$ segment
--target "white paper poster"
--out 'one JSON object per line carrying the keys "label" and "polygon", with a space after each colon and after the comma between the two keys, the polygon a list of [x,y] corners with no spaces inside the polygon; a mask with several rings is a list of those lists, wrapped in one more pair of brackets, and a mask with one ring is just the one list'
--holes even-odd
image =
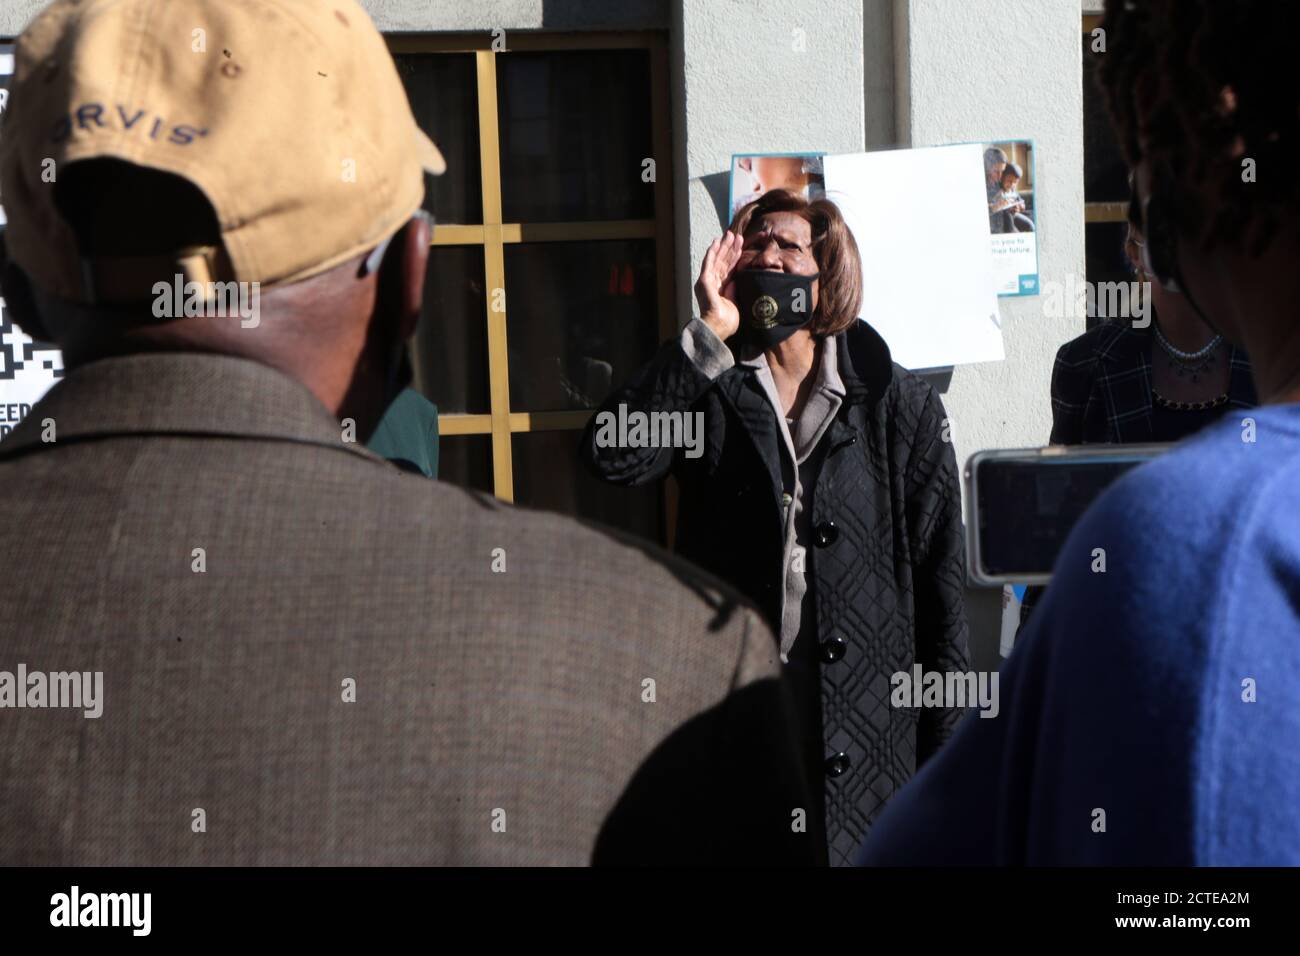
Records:
{"label": "white paper poster", "polygon": [[990,226],[983,167],[983,148],[979,143],[823,157],[826,196],[838,203],[857,242],[863,262],[864,298],[861,315],[886,339],[895,362],[914,370],[1004,359],[1004,353],[990,243]]}

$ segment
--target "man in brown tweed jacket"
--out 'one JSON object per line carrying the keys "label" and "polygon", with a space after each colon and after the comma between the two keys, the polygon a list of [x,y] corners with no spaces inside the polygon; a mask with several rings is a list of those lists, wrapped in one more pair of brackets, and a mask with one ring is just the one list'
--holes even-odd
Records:
{"label": "man in brown tweed jacket", "polygon": [[[383,40],[353,1],[189,0],[68,3],[58,0],[21,37],[0,157],[0,186],[8,215],[3,293],[20,326],[63,347],[68,374],[0,445],[0,476],[6,519],[0,534],[0,864],[512,864],[805,862],[815,855],[802,826],[807,807],[772,636],[753,612],[717,581],[647,545],[404,473],[364,450],[361,443],[398,387],[401,349],[419,314],[430,236],[421,175],[445,168],[438,150],[417,130]],[[210,36],[206,53],[190,48],[196,24]]]}

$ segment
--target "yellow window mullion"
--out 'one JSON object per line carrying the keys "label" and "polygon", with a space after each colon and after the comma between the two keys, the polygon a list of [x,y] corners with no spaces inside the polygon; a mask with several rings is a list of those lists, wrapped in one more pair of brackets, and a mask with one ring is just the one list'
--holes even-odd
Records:
{"label": "yellow window mullion", "polygon": [[491,415],[481,414],[450,413],[443,415],[439,415],[439,436],[491,435]]}
{"label": "yellow window mullion", "polygon": [[475,245],[483,243],[483,225],[446,224],[438,223],[435,228],[431,245],[436,246]]}
{"label": "yellow window mullion", "polygon": [[1085,223],[1123,223],[1128,221],[1129,202],[1085,202]]}
{"label": "yellow window mullion", "polygon": [[486,290],[486,308],[493,460],[494,488],[496,497],[513,502],[513,480],[509,401],[505,282],[496,67],[496,54],[488,50],[476,51],[481,175],[483,199],[483,243]]}

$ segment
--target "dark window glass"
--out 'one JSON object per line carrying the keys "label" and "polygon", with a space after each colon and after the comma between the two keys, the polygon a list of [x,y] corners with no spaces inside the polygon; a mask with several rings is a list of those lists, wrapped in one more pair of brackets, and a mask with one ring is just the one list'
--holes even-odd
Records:
{"label": "dark window glass", "polygon": [[1085,202],[1110,202],[1127,201],[1129,193],[1127,182],[1128,169],[1111,123],[1103,95],[1098,85],[1096,76],[1101,54],[1092,53],[1090,47],[1092,41],[1089,33],[1083,33],[1084,170],[1085,174]]}
{"label": "dark window glass", "polygon": [[[1091,283],[1116,282],[1130,282],[1135,280],[1135,275],[1124,251],[1124,243],[1127,232],[1127,223],[1095,222],[1085,224],[1086,279]],[[1087,322],[1089,328],[1102,321],[1102,317],[1090,316]]]}
{"label": "dark window glass", "polygon": [[411,346],[416,386],[437,405],[440,413],[486,413],[490,410],[486,326],[486,305],[483,252],[480,246],[434,246],[430,250],[421,315]]}
{"label": "dark window glass", "polygon": [[493,477],[491,437],[487,435],[440,436],[438,479],[456,485],[489,493],[493,493]]}
{"label": "dark window glass", "polygon": [[652,156],[650,69],[647,50],[620,50],[553,53],[508,53],[497,58],[503,218],[506,222],[547,222],[653,218],[653,184],[642,181],[643,161]]}
{"label": "dark window glass", "polygon": [[426,193],[425,208],[434,214],[438,221],[453,224],[477,224],[482,222],[482,199],[476,68],[474,54],[398,54],[394,57],[418,125],[437,144],[447,163],[447,170],[442,176],[425,176]]}
{"label": "dark window glass", "polygon": [[648,240],[622,240],[601,242],[556,242],[507,245],[505,257],[511,411],[539,411],[590,408],[600,404],[614,385],[622,384],[651,357],[658,343],[653,242]]}
{"label": "dark window glass", "polygon": [[542,431],[512,435],[515,501],[521,505],[573,515],[616,527],[652,541],[660,541],[660,512],[661,486],[656,484],[639,488],[623,488],[606,483],[591,475],[578,459],[579,431]]}

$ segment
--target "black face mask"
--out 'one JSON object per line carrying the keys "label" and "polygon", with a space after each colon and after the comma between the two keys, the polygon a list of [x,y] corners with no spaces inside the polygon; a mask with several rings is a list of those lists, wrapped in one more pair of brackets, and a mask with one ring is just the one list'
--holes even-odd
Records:
{"label": "black face mask", "polygon": [[735,299],[740,316],[739,334],[747,341],[763,349],[768,349],[783,341],[810,322],[813,316],[812,284],[820,274],[803,275],[755,269],[737,271],[734,275]]}

